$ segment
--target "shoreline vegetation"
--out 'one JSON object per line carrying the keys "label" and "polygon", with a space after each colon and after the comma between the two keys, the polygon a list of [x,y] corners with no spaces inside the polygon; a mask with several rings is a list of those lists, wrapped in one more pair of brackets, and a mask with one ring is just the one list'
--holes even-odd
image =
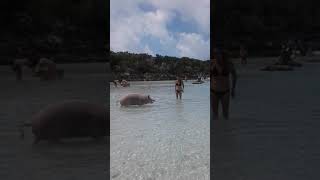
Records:
{"label": "shoreline vegetation", "polygon": [[197,59],[185,57],[177,58],[179,57],[166,56],[158,55],[154,56],[144,53],[139,54],[126,52],[114,52],[110,51],[110,67],[112,71],[112,80],[119,80],[123,79],[131,81],[153,81],[172,80],[176,80],[177,75],[183,79],[197,79],[198,77],[205,78],[209,77],[210,60],[206,60],[204,61]]}

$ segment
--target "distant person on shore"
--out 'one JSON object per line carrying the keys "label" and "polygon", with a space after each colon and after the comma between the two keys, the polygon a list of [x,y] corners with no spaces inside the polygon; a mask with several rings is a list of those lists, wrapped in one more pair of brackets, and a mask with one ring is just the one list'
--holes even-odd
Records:
{"label": "distant person on shore", "polygon": [[115,87],[117,87],[118,81],[119,80],[113,80],[113,83]]}
{"label": "distant person on shore", "polygon": [[123,87],[127,87],[131,85],[127,82],[129,81],[127,81],[123,79],[122,79],[120,83],[120,85]]}
{"label": "distant person on shore", "polygon": [[180,99],[182,98],[182,94],[184,90],[184,85],[183,80],[179,77],[178,77],[175,83],[175,89],[176,95],[176,99],[178,99],[178,95]]}
{"label": "distant person on shore", "polygon": [[[214,59],[211,60],[210,74],[211,88],[210,86],[211,96],[211,106],[213,113],[213,118],[216,119],[218,118],[219,106],[219,102],[221,102],[222,106],[223,115],[225,119],[229,119],[229,106],[230,92],[232,99],[235,95],[235,89],[237,78],[237,76],[235,68],[233,64],[229,59],[226,51],[216,50],[215,51],[213,55]],[[232,86],[230,90],[230,87],[230,73],[232,76]]]}
{"label": "distant person on shore", "polygon": [[247,64],[247,60],[248,52],[245,46],[243,45],[241,45],[240,48],[240,53],[241,63],[242,65],[246,65]]}

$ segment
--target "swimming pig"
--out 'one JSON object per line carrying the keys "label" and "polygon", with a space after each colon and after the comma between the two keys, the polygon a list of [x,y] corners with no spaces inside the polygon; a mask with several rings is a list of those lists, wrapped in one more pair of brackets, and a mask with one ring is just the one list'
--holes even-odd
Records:
{"label": "swimming pig", "polygon": [[120,103],[122,106],[137,105],[142,105],[150,103],[152,103],[156,100],[154,100],[149,96],[151,95],[134,94],[129,94],[120,99]]}
{"label": "swimming pig", "polygon": [[[94,104],[86,102],[80,101],[69,101],[66,102],[50,105],[37,113],[32,117],[32,120],[29,126],[31,126],[35,138],[33,143],[37,143],[41,140],[48,140],[57,141],[62,138],[86,137],[99,138],[107,135],[107,131],[108,133],[110,128],[108,113],[107,108],[102,105]],[[22,127],[29,125],[25,123]],[[23,137],[23,128],[22,132],[21,136]]]}

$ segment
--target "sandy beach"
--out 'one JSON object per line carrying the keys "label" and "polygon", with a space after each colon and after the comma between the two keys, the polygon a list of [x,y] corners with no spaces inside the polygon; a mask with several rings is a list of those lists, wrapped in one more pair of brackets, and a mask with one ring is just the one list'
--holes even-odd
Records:
{"label": "sandy beach", "polygon": [[[238,66],[239,76],[236,98],[231,103],[231,116],[229,121],[214,121],[213,126],[213,148],[211,155],[213,162],[212,166],[215,180],[254,180],[258,179],[262,180],[301,179],[317,179],[320,175],[318,169],[320,154],[319,133],[320,105],[319,107],[320,87],[318,82],[318,78],[320,74],[320,64],[314,63],[304,63],[302,68],[297,68],[293,71],[289,72],[266,72],[260,71],[255,67],[260,67],[267,63],[267,59],[263,64],[263,57],[260,62],[252,63],[245,67]],[[254,60],[248,59],[249,63]]]}
{"label": "sandy beach", "polygon": [[32,145],[33,137],[32,138],[31,128],[25,128],[25,134],[26,136],[24,140],[19,139],[19,134],[17,126],[21,121],[30,122],[31,115],[38,111],[46,105],[67,100],[86,100],[91,102],[103,104],[109,108],[108,89],[108,77],[106,71],[106,64],[101,63],[93,64],[58,64],[58,67],[65,69],[65,75],[64,79],[51,82],[45,81],[41,81],[37,78],[31,76],[30,70],[24,68],[25,77],[21,82],[17,82],[14,75],[9,66],[0,66],[0,80],[1,84],[0,105],[0,144],[1,148],[0,153],[0,176],[3,179],[26,179],[43,180],[41,179],[63,180],[78,179],[76,180],[99,179],[104,180],[107,175],[107,158],[108,150],[105,140],[98,142],[94,142],[90,139],[72,140],[66,143],[57,145],[49,144],[45,141],[36,145]]}

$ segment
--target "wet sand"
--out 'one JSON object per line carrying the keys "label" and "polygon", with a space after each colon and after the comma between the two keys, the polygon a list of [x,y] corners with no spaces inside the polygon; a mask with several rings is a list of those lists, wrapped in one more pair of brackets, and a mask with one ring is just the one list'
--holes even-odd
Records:
{"label": "wet sand", "polygon": [[256,68],[268,63],[262,63],[262,58],[260,62],[252,63],[244,68],[239,66],[239,77],[238,86],[235,99],[231,103],[231,116],[229,121],[213,121],[213,148],[211,155],[215,163],[211,164],[214,173],[213,178],[216,180],[272,180],[293,179],[319,179],[320,173],[317,169],[320,163],[320,135],[319,131],[320,127],[320,84],[318,83],[320,75],[320,63],[304,63],[303,67],[290,72],[266,72],[260,71]]}
{"label": "wet sand", "polygon": [[73,179],[82,180],[92,179],[99,180],[105,180],[107,175],[107,159],[108,149],[106,145],[106,139],[96,143],[90,139],[71,140],[62,144],[49,144],[44,141],[36,145],[32,145],[33,139],[31,128],[25,128],[25,134],[26,136],[24,140],[19,139],[19,132],[17,126],[22,121],[29,122],[32,114],[38,111],[46,105],[67,100],[85,100],[103,104],[109,108],[108,90],[106,91],[108,80],[106,72],[106,64],[59,64],[58,67],[65,69],[65,79],[51,82],[45,81],[41,81],[37,78],[31,76],[31,72],[27,69],[23,72],[27,74],[22,82],[17,82],[14,75],[8,66],[0,66],[0,83],[1,81],[0,106],[0,175],[1,179],[29,179],[40,180],[44,179],[61,180]]}

